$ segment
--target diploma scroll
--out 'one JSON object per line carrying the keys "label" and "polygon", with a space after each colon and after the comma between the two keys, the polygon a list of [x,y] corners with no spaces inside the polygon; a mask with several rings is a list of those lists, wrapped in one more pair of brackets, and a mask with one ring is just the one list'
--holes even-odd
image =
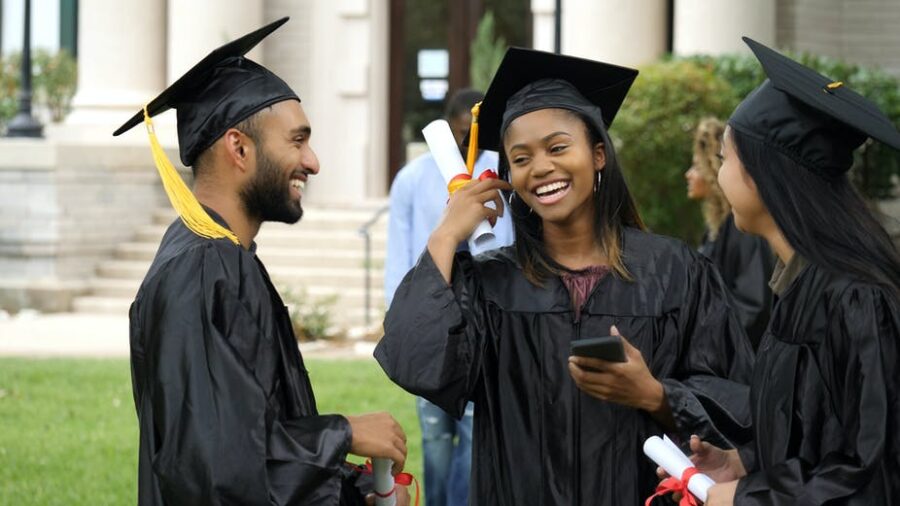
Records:
{"label": "diploma scroll", "polygon": [[394,479],[391,473],[392,465],[392,460],[385,458],[372,458],[372,471],[374,484],[375,502],[376,506],[395,506],[396,502],[395,485]]}
{"label": "diploma scroll", "polygon": [[[466,164],[463,159],[458,146],[447,121],[443,120],[435,120],[428,124],[422,131],[431,153],[447,185],[455,177],[461,174],[467,174]],[[483,245],[494,238],[492,228],[488,220],[483,220],[476,228],[469,238],[470,250]],[[489,207],[494,208],[493,203],[487,203]]]}
{"label": "diploma scroll", "polygon": [[[686,469],[694,467],[688,457],[667,437],[663,439],[657,436],[652,436],[645,441],[643,448],[645,454],[671,476],[680,480]],[[700,472],[692,476],[687,485],[688,490],[699,500],[706,502],[709,488],[716,483],[712,479]]]}

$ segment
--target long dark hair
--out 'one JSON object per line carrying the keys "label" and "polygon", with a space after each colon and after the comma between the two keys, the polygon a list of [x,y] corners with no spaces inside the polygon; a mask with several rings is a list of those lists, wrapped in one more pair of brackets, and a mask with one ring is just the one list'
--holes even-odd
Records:
{"label": "long dark hair", "polygon": [[896,297],[900,296],[900,256],[890,237],[845,175],[833,178],[826,177],[804,167],[783,154],[732,128],[730,132],[739,158],[756,185],[761,199],[788,242],[804,259],[829,271],[848,274],[861,280],[882,286]]}
{"label": "long dark hair", "polygon": [[[595,238],[606,256],[613,274],[623,279],[632,280],[631,276],[625,266],[623,258],[622,235],[626,226],[643,230],[644,226],[626,184],[615,154],[615,150],[607,132],[602,126],[596,126],[578,113],[568,111],[584,125],[591,148],[602,141],[606,157],[601,184],[595,187],[593,194],[595,212],[594,221]],[[543,226],[541,218],[528,207],[520,197],[512,198],[509,208],[515,231],[515,252],[526,278],[533,283],[540,286],[548,278],[561,272],[564,268],[552,259],[547,252],[543,240]],[[501,179],[510,180],[509,164],[504,149],[500,149],[499,175]],[[505,195],[509,199],[511,191]]]}

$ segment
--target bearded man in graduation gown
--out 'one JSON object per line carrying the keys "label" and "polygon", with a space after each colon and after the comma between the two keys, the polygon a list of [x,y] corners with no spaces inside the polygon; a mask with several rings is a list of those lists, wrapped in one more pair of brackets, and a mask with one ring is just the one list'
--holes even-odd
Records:
{"label": "bearded man in graduation gown", "polygon": [[[296,94],[277,76],[243,55],[284,22],[283,18],[214,51],[119,129],[115,136],[145,120],[158,169],[179,218],[169,227],[129,312],[133,388],[140,429],[138,500],[139,505],[211,505],[364,504],[366,490],[358,468],[345,463],[346,454],[391,458],[399,471],[406,457],[405,434],[393,418],[385,413],[352,417],[319,414],[309,379],[286,310],[257,254],[254,239],[264,221],[298,222],[302,214],[301,200],[306,180],[319,172],[318,161],[309,144],[311,127]],[[153,133],[150,117],[171,108],[176,109],[181,161],[195,172],[193,194],[173,169]],[[405,491],[400,491],[400,504],[409,501]]]}

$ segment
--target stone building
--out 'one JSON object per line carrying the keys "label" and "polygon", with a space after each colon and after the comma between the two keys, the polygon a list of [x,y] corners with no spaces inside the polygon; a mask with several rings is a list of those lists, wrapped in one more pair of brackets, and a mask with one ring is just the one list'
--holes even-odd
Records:
{"label": "stone building", "polygon": [[[411,29],[435,29],[445,37],[448,60],[443,78],[450,91],[467,84],[468,44],[483,10],[503,5],[499,18],[517,4],[526,15],[510,23],[527,32],[517,43],[552,51],[555,37],[555,0],[447,0],[446,18],[429,27],[404,24],[426,0],[32,0],[35,45],[76,48],[80,75],[72,112],[63,124],[47,126],[45,139],[0,139],[0,308],[31,306],[49,310],[70,310],[74,295],[89,291],[92,274],[138,228],[152,222],[154,209],[166,205],[141,127],[113,140],[110,132],[214,47],[284,15],[293,19],[249,55],[281,75],[300,94],[315,131],[312,140],[323,169],[309,186],[309,202],[324,205],[378,207],[406,153],[404,92],[420,83],[411,82],[403,65],[411,65],[404,44]],[[562,0],[562,52],[628,65],[646,64],[668,53],[685,54],[746,51],[738,36],[745,34],[779,47],[808,51],[882,67],[900,76],[900,3],[895,0]],[[0,52],[16,51],[21,39],[21,0],[0,0]],[[173,112],[157,118],[158,130],[176,162]]]}

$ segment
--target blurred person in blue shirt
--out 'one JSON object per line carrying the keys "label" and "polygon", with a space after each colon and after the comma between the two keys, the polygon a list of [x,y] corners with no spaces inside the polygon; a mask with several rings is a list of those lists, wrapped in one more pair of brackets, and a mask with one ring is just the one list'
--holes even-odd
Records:
{"label": "blurred person in blue shirt", "polygon": [[[390,306],[395,291],[403,278],[414,265],[426,247],[429,236],[440,220],[449,196],[447,186],[432,155],[428,152],[411,161],[398,172],[390,189],[390,211],[384,281],[385,305]],[[421,426],[425,481],[426,506],[454,506],[467,504],[471,458],[473,404],[469,403],[461,420],[456,420],[435,405],[419,397],[417,401],[417,411]],[[472,106],[483,99],[483,93],[472,89],[462,89],[453,95],[447,105],[445,116],[465,159],[465,150],[461,145],[470,127]],[[497,220],[493,230],[495,238],[483,247],[472,251],[473,255],[513,243],[512,219],[506,214]],[[498,154],[492,151],[482,151],[475,165],[473,180],[487,169],[497,170]],[[464,242],[459,248],[468,249]]]}

